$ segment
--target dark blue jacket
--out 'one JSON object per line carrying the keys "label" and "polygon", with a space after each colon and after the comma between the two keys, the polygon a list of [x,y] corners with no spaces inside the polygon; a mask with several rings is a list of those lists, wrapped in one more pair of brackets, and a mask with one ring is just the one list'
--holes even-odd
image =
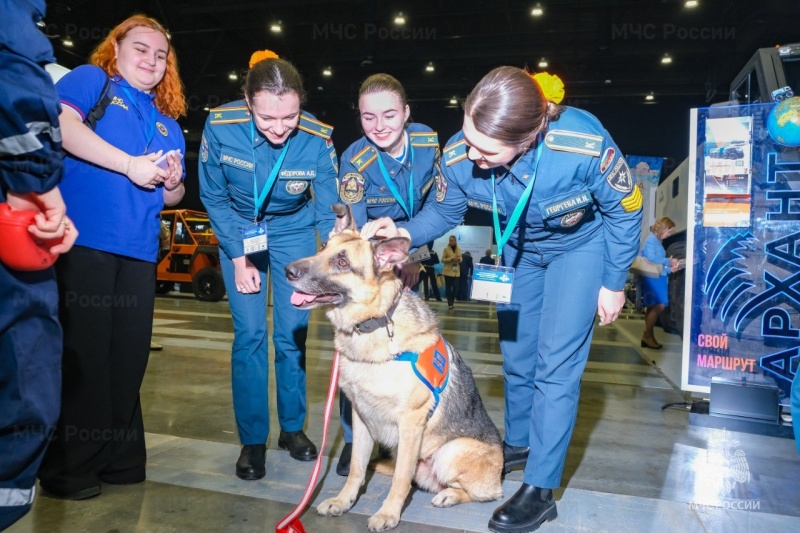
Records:
{"label": "dark blue jacket", "polygon": [[[35,24],[43,18],[46,3],[42,0],[0,0],[0,11],[3,21],[0,25],[0,201],[4,201],[6,191],[11,190],[22,194],[31,192],[42,193],[52,189],[60,182],[62,171],[61,140],[58,117],[60,110],[60,104],[50,76],[43,68],[45,64],[55,62],[50,42]],[[26,23],[12,23],[8,21],[23,21]]]}
{"label": "dark blue jacket", "polygon": [[[629,169],[617,146],[597,119],[590,114],[577,109],[565,107],[559,119],[551,122],[545,135],[541,158],[535,173],[536,146],[532,147],[509,168],[495,168],[498,212],[501,230],[505,229],[507,222],[530,180],[535,175],[535,182],[529,203],[507,244],[528,253],[541,254],[571,250],[598,239],[605,243],[605,264],[602,285],[611,290],[622,290],[629,267],[638,252],[642,198],[639,188],[634,185]],[[492,211],[493,200],[491,172],[477,167],[467,156],[468,149],[460,131],[448,143],[443,153],[444,173],[436,184],[436,201],[428,203],[414,219],[402,225],[410,232],[413,247],[432,241],[460,223],[468,207]]]}
{"label": "dark blue jacket", "polygon": [[384,151],[378,149],[364,136],[348,147],[343,154],[339,175],[340,188],[339,195],[342,202],[350,204],[353,211],[354,219],[359,227],[368,221],[383,217],[388,217],[397,222],[410,219],[386,183],[377,160],[379,156],[407,207],[409,203],[409,190],[413,173],[414,202],[412,217],[420,211],[432,188],[435,176],[440,172],[440,153],[437,134],[428,127],[421,124],[411,123],[406,127],[409,143],[404,161],[401,163]]}
{"label": "dark blue jacket", "polygon": [[[240,228],[254,221],[254,178],[259,194],[265,185],[269,174],[280,155],[282,148],[273,147],[251,122],[251,117],[244,101],[239,101],[211,110],[202,137],[199,168],[200,194],[221,247],[230,259],[245,255]],[[302,112],[297,129],[290,136],[287,152],[272,190],[259,210],[258,220],[267,220],[268,234],[293,233],[297,221],[287,216],[295,213],[313,201],[315,223],[321,239],[325,243],[336,219],[330,205],[338,202],[336,181],[337,173],[337,156],[330,136],[334,128],[316,120],[312,115]]]}

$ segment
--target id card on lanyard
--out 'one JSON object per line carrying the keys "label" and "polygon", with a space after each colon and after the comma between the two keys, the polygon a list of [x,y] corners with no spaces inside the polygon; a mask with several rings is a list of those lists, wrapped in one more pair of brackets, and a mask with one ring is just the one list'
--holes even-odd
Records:
{"label": "id card on lanyard", "polygon": [[[245,256],[248,255],[268,250],[267,222],[263,220],[259,222],[257,219],[260,208],[274,185],[286,155],[289,145],[291,139],[288,139],[284,145],[280,155],[274,165],[260,194],[258,193],[257,184],[257,161],[255,152],[255,148],[251,146],[253,161],[254,205],[253,224],[248,225],[241,228]],[[255,139],[255,129],[253,125],[253,120],[251,117],[250,128],[251,134],[249,139]]]}
{"label": "id card on lanyard", "polygon": [[501,231],[497,206],[494,169],[491,170],[493,205],[493,219],[498,252],[495,265],[478,264],[473,267],[473,287],[471,297],[475,299],[499,303],[509,303],[511,298],[515,268],[500,266],[502,252],[512,233],[518,223],[522,213],[530,198],[535,180],[542,151],[543,141],[540,133],[537,138],[537,146],[533,173],[528,184],[519,199],[506,225],[505,231]]}

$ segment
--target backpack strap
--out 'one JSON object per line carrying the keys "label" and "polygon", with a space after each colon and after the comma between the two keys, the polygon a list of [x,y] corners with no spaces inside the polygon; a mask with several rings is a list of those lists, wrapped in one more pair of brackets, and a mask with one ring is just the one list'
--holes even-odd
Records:
{"label": "backpack strap", "polygon": [[94,131],[96,127],[96,123],[103,117],[106,109],[113,99],[110,89],[110,78],[106,77],[104,85],[99,98],[93,107],[87,114],[84,122],[88,127]]}

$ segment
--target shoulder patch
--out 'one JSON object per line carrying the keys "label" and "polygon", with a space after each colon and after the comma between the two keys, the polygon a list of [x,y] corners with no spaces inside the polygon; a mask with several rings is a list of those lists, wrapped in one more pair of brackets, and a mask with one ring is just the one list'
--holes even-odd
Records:
{"label": "shoulder patch", "polygon": [[605,174],[606,170],[610,167],[611,164],[614,159],[616,152],[614,148],[608,147],[603,154],[600,165],[599,170],[601,174]]}
{"label": "shoulder patch", "polygon": [[463,139],[449,146],[444,148],[444,157],[446,166],[450,166],[468,157],[467,156],[468,148],[465,141]]}
{"label": "shoulder patch", "polygon": [[410,141],[412,146],[417,147],[432,147],[439,148],[438,140],[438,136],[436,132],[417,132],[409,134]]}
{"label": "shoulder patch", "polygon": [[643,197],[639,186],[635,186],[631,194],[621,200],[620,204],[621,204],[625,212],[634,212],[642,208],[643,201]]}
{"label": "shoulder patch", "polygon": [[364,196],[365,180],[362,174],[353,172],[343,175],[341,182],[339,192],[340,199],[348,204],[352,204],[360,202]]}
{"label": "shoulder patch", "polygon": [[366,147],[355,155],[350,161],[357,169],[361,172],[377,159],[378,155],[377,150],[371,145]]}
{"label": "shoulder patch", "polygon": [[215,108],[210,111],[210,125],[241,123],[249,121],[251,116],[247,107],[221,107],[219,108]]}
{"label": "shoulder patch", "polygon": [[630,170],[623,156],[620,156],[607,176],[606,180],[611,187],[615,190],[622,193],[630,193],[633,187],[633,182]]}
{"label": "shoulder patch", "polygon": [[552,150],[571,152],[597,157],[601,155],[601,150],[603,138],[600,136],[564,130],[552,130],[547,132],[545,139],[545,145]]}
{"label": "shoulder patch", "polygon": [[321,122],[303,113],[301,113],[300,119],[298,125],[298,129],[323,138],[329,141],[333,130],[332,126]]}

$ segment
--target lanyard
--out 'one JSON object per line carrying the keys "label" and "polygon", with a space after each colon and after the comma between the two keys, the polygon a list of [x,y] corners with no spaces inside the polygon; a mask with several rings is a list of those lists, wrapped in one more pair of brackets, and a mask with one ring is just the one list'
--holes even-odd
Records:
{"label": "lanyard", "polygon": [[[254,223],[257,221],[258,211],[272,188],[276,180],[281,167],[286,155],[289,145],[291,139],[287,139],[282,150],[280,155],[274,165],[262,190],[259,196],[257,186],[256,161],[255,149],[251,144],[251,148],[253,160],[254,190]],[[255,131],[252,117],[250,123],[250,134],[251,143],[254,142],[255,136]]]}
{"label": "lanyard", "polygon": [[[154,105],[150,104],[150,118],[148,131],[146,133],[146,144],[144,152],[147,153],[149,146],[153,139],[156,127],[156,110]],[[124,92],[128,98],[129,102],[132,104],[139,114],[142,120],[146,122],[145,118],[136,100],[128,88],[120,84],[119,86]]]}
{"label": "lanyard", "polygon": [[513,232],[526,205],[531,195],[537,172],[543,145],[541,134],[537,138],[537,146],[534,164],[534,170],[529,182],[519,200],[505,228],[505,232],[501,232],[500,228],[495,191],[495,176],[494,169],[491,170],[493,210],[494,227],[498,253],[497,260],[498,265],[504,247]]}
{"label": "lanyard", "polygon": [[385,182],[395,198],[409,219],[413,218],[414,198],[414,190],[413,169],[414,155],[413,146],[409,144],[410,155],[409,160],[410,177],[408,193],[409,197],[409,203],[408,208],[402,198],[402,197],[393,180],[388,173],[381,156],[380,151],[378,153],[378,163]]}

